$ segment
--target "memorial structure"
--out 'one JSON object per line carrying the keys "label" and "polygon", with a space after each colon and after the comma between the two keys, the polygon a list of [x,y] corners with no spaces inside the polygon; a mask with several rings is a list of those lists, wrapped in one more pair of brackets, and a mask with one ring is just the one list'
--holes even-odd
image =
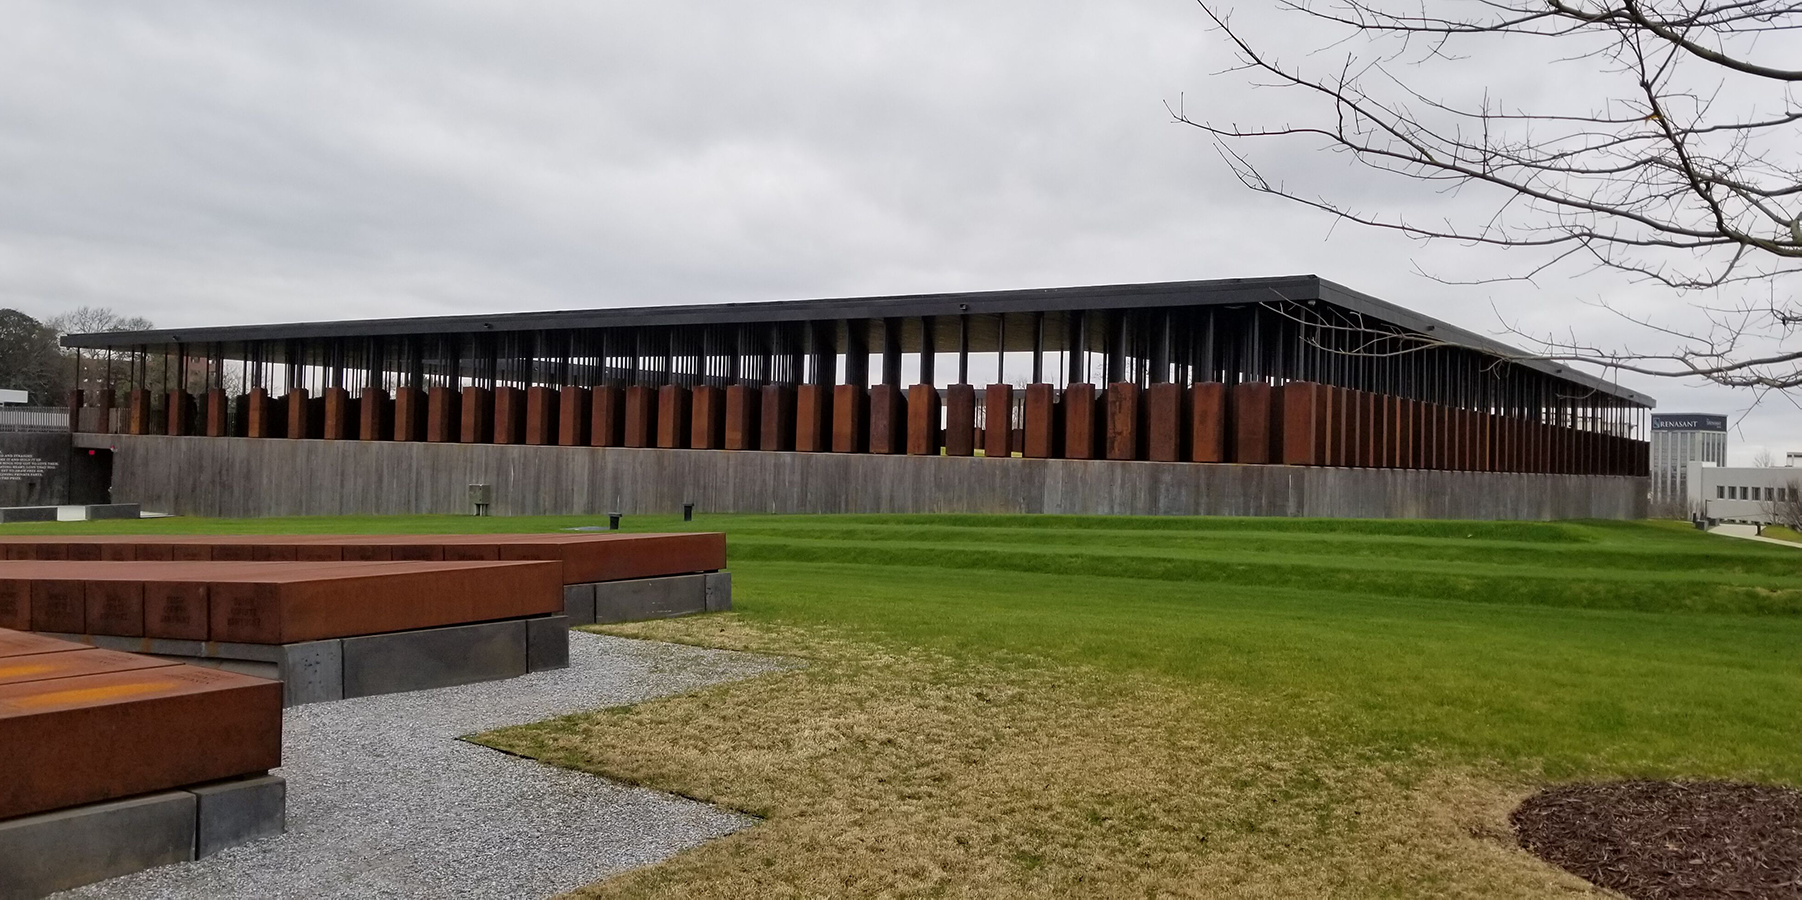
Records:
{"label": "memorial structure", "polygon": [[[1306,276],[972,293],[208,328],[68,336],[64,343],[85,353],[85,382],[111,385],[73,398],[77,428],[115,420],[111,408],[124,404],[119,434],[81,434],[77,444],[114,451],[116,495],[151,509],[214,514],[460,511],[468,482],[494,483],[497,512],[665,511],[688,499],[714,511],[1059,511],[1520,517],[1644,515],[1648,458],[1644,434],[1649,397],[1318,278]],[[634,451],[714,451],[679,460]],[[152,396],[149,382],[174,387]]]}

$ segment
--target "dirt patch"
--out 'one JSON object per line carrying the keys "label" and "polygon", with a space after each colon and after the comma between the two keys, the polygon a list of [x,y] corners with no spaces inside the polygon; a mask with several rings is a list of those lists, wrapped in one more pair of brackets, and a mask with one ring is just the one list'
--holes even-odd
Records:
{"label": "dirt patch", "polygon": [[1542,858],[1593,883],[1639,900],[1686,900],[1690,898],[1802,898],[1802,791],[1785,787],[1719,782],[1630,781],[1555,787],[1529,797],[1510,816],[1521,845]]}

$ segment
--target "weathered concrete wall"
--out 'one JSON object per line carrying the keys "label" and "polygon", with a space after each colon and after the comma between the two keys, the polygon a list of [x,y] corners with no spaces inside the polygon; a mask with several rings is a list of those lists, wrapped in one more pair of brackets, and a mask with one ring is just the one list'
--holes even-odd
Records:
{"label": "weathered concrete wall", "polygon": [[785,513],[966,512],[1512,519],[1643,518],[1648,484],[1644,477],[1539,475],[1401,470],[1066,460],[918,457],[851,454],[671,450],[110,435],[77,436],[81,446],[116,447],[113,498],[156,511],[212,516],[467,513],[467,484],[492,484],[494,514],[669,513],[691,500],[703,511]]}
{"label": "weathered concrete wall", "polygon": [[0,432],[0,507],[65,504],[69,488],[71,445],[69,433],[65,432]]}

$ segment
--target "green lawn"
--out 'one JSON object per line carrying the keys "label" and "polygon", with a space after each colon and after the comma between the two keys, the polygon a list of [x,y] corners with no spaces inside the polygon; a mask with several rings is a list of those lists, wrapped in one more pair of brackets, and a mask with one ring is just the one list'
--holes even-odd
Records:
{"label": "green lawn", "polygon": [[[815,657],[814,673],[774,687],[736,687],[647,706],[642,720],[579,716],[483,738],[496,746],[801,822],[815,808],[841,810],[809,830],[760,826],[750,844],[723,843],[601,892],[726,895],[766,884],[743,878],[749,845],[792,890],[1017,893],[1184,893],[1216,876],[1221,892],[1455,893],[1472,884],[1532,896],[1550,884],[1511,848],[1469,872],[1452,863],[1505,809],[1410,848],[1411,836],[1444,825],[1400,799],[1447,772],[1486,784],[1472,796],[1516,797],[1521,786],[1561,780],[1639,777],[1728,778],[1802,784],[1802,553],[1661,523],[1508,523],[1002,516],[701,516],[690,525],[668,517],[627,517],[629,530],[726,530],[737,613],[627,631]],[[1153,884],[1133,860],[1155,841],[1086,812],[1057,827],[1033,823],[1098,801],[1046,788],[1045,811],[982,817],[957,804],[991,787],[1011,798],[1011,775],[958,783],[985,754],[1005,751],[1033,766],[1073,766],[1071,779],[1123,779],[1122,771],[1179,771],[1217,756],[1252,759],[1203,786],[1147,785],[1133,812],[1157,823],[1164,804],[1269,792],[1258,758],[1281,759],[1281,787],[1254,808],[1221,805],[1208,850],[1162,848],[1165,870],[1193,880]],[[837,849],[832,836],[867,828],[878,845],[934,826],[859,820],[875,795],[830,795],[831,779],[881,785],[947,821],[963,816],[999,835],[994,860],[1039,859],[996,881],[957,868],[966,844],[878,854]],[[99,531],[531,531],[594,524],[595,518],[408,517],[237,521],[184,520],[4,527],[0,533]],[[1143,696],[1150,685],[1173,712],[1157,736],[1126,733],[1161,717],[1155,704],[1125,716],[1109,697]],[[966,721],[938,697],[1019,697]],[[1036,731],[1085,749],[1082,764],[1021,743]],[[900,772],[940,771],[957,796],[901,786]],[[1386,826],[1334,818],[1361,802],[1387,811]],[[984,746],[940,760],[911,733],[931,733],[945,747]],[[1113,880],[1093,881],[1099,859],[1120,863]],[[1270,837],[1270,821],[1301,822],[1297,832]],[[1186,821],[1173,812],[1159,833],[1178,834]],[[836,727],[856,734],[845,744],[821,738]],[[860,747],[857,766],[825,759]],[[1021,828],[1046,848],[1019,850]],[[1391,796],[1364,784],[1372,779],[1397,786]],[[897,669],[891,656],[933,661]],[[940,873],[912,889],[915,870]]]}

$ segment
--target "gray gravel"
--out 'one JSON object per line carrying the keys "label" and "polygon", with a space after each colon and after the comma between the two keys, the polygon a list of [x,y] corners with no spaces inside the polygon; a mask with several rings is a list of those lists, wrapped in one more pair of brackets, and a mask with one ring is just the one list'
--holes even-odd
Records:
{"label": "gray gravel", "polygon": [[150,870],[64,893],[63,897],[504,897],[537,898],[569,890],[626,869],[662,860],[697,844],[754,824],[756,820],[717,807],[529,761],[457,740],[458,736],[595,708],[633,703],[783,668],[786,663],[766,657],[571,632],[571,668],[497,682],[304,706],[286,711],[282,775],[288,779],[287,835],[233,848],[206,860]]}

